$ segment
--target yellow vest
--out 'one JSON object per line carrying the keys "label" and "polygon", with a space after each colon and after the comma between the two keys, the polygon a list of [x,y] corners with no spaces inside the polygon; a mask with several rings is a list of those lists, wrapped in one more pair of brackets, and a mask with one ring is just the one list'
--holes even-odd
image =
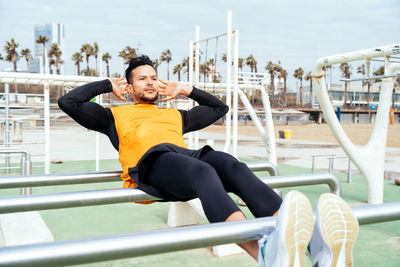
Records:
{"label": "yellow vest", "polygon": [[170,143],[187,149],[182,134],[182,118],[180,112],[175,109],[159,109],[156,105],[150,104],[137,104],[135,105],[129,105],[119,106],[111,108],[119,141],[119,158],[123,171],[121,177],[124,182],[123,187],[135,187],[139,186],[129,177],[128,169],[136,166],[138,162],[147,151],[152,147],[162,143]]}

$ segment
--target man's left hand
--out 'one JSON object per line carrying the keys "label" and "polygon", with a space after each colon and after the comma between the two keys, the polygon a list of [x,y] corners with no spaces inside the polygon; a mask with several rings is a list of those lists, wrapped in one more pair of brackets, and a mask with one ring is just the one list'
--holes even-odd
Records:
{"label": "man's left hand", "polygon": [[169,82],[159,79],[160,84],[159,87],[159,95],[162,96],[167,96],[161,100],[163,101],[167,101],[175,98],[177,95],[182,94],[186,96],[187,96],[191,93],[193,88],[191,86],[185,85],[179,82]]}

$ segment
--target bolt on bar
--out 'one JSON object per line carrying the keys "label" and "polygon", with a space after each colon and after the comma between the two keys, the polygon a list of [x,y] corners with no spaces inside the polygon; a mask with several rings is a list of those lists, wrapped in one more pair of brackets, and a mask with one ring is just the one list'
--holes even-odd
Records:
{"label": "bolt on bar", "polygon": [[[276,217],[265,217],[245,221],[227,222],[190,226],[179,228],[158,230],[139,233],[117,235],[46,243],[0,248],[0,266],[57,266],[88,263],[134,257],[204,247],[216,245],[241,242],[259,239],[262,235],[271,231],[276,223]],[[396,220],[400,220],[400,202],[354,207],[351,209],[361,225]]]}
{"label": "bolt on bar", "polygon": [[[96,190],[86,191],[70,192],[50,194],[45,194],[25,196],[5,197],[0,198],[0,214],[18,212],[38,210],[66,208],[122,203],[131,202],[136,202],[154,200],[158,200],[158,198],[153,197],[138,189],[132,188],[120,188],[116,189]],[[330,191],[340,196],[341,192],[340,183],[334,175],[327,173],[320,173],[316,174],[293,175],[287,176],[272,176],[260,179],[272,188],[276,188],[296,186],[307,185],[326,184],[330,187]]]}
{"label": "bolt on bar", "polygon": [[[25,187],[48,186],[58,185],[75,184],[91,183],[108,182],[121,181],[120,176],[122,172],[120,171],[105,171],[103,172],[91,172],[79,173],[57,174],[34,175],[28,176],[8,176],[0,177],[0,189]],[[253,162],[247,164],[250,170],[254,171],[266,171],[272,176],[276,176],[280,174],[276,166],[271,163],[267,162]]]}

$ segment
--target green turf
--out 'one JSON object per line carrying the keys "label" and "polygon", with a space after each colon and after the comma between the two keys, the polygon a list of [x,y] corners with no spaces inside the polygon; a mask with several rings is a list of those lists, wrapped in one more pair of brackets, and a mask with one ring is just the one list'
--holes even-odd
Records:
{"label": "green turf", "polygon": [[[42,211],[40,212],[56,240],[64,240],[115,234],[136,232],[167,228],[168,203],[158,203],[147,205],[125,203],[120,204]],[[354,260],[355,266],[400,266],[400,221],[389,222],[361,226],[359,236],[354,251]],[[84,266],[215,266],[257,266],[256,262],[245,254],[224,257],[218,258],[212,255],[210,248],[191,250],[125,259],[85,265]],[[350,205],[354,206],[367,204],[367,188],[365,180],[360,176],[354,176],[351,184],[346,183],[346,175],[342,173],[335,173],[342,185],[343,197]],[[33,188],[33,194],[85,190],[89,190],[121,187],[122,182],[110,182],[93,184],[56,186]],[[94,161],[73,161],[60,164],[51,164],[51,173],[64,173],[93,171],[95,167]],[[317,185],[287,188],[283,188],[284,193],[295,188],[308,196],[314,208],[321,193],[329,192],[328,185]],[[385,185],[384,202],[400,201],[400,187],[386,181]],[[281,164],[277,164],[281,175],[310,173],[310,169],[303,168]],[[121,168],[117,160],[103,160],[100,165],[102,170],[115,170]],[[0,196],[7,196],[20,194],[18,189],[0,190]],[[253,218],[247,208],[242,208],[247,217]],[[267,176],[262,172],[258,172],[258,176]],[[199,218],[201,223],[207,223],[204,219]],[[36,173],[41,172],[37,168]],[[237,196],[231,196],[236,200]]]}

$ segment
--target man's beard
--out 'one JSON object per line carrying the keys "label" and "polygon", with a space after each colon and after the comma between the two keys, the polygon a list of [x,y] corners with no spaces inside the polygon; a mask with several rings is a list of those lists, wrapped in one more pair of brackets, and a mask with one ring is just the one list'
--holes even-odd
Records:
{"label": "man's beard", "polygon": [[157,91],[157,94],[155,96],[151,97],[147,97],[143,94],[141,95],[140,100],[147,103],[153,103],[157,101],[159,96]]}
{"label": "man's beard", "polygon": [[144,91],[140,93],[136,93],[135,91],[135,97],[141,101],[145,103],[153,103],[157,100],[159,96],[158,91],[155,96],[145,96],[145,92]]}

